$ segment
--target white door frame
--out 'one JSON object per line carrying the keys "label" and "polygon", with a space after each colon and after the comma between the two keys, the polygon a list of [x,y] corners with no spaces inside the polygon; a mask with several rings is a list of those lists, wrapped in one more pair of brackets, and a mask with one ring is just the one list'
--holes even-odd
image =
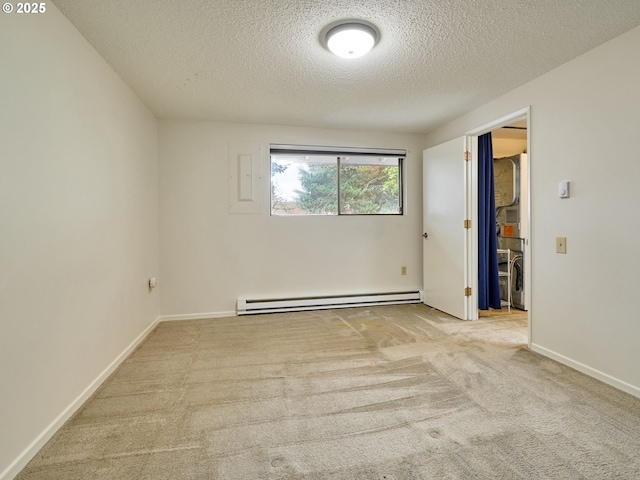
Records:
{"label": "white door frame", "polygon": [[[526,267],[524,279],[525,287],[525,297],[529,299],[528,322],[528,347],[531,348],[532,336],[532,287],[531,240],[532,236],[531,207],[531,117],[531,106],[524,108],[474,129],[465,134],[471,137],[472,158],[471,165],[471,189],[470,196],[475,204],[471,206],[473,215],[471,233],[472,237],[471,246],[471,251],[466,253],[470,261],[469,265],[471,278],[475,279],[476,285],[474,285],[473,292],[477,292],[478,264],[477,260],[478,250],[477,212],[478,160],[477,137],[512,123],[517,120],[527,118],[527,151],[528,159],[526,169],[527,178],[526,183],[527,216],[526,221],[527,238],[525,242],[524,263]],[[477,295],[472,295],[475,299],[475,309],[477,313]]]}
{"label": "white door frame", "polygon": [[465,257],[467,277],[467,284],[471,289],[471,294],[467,299],[467,320],[478,320],[479,315],[478,304],[478,211],[478,137],[466,134],[466,139],[467,151],[471,153],[471,161],[465,162],[467,171],[466,173],[468,181],[468,190],[466,194],[466,218],[471,220],[471,227],[466,230],[468,248]]}

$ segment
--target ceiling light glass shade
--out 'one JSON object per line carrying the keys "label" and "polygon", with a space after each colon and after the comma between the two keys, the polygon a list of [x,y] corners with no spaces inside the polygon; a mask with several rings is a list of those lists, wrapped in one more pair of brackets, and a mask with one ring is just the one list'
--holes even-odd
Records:
{"label": "ceiling light glass shade", "polygon": [[326,36],[327,46],[334,54],[344,58],[356,58],[364,55],[372,49],[376,40],[376,34],[375,30],[367,25],[358,23],[346,23],[334,27],[328,31]]}

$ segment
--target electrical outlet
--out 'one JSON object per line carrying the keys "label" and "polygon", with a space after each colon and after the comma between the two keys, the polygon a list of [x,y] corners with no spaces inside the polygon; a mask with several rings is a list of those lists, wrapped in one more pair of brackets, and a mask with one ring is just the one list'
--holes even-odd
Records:
{"label": "electrical outlet", "polygon": [[566,237],[556,237],[556,253],[565,254],[566,254]]}
{"label": "electrical outlet", "polygon": [[407,275],[407,267],[405,266],[401,266],[401,275]]}

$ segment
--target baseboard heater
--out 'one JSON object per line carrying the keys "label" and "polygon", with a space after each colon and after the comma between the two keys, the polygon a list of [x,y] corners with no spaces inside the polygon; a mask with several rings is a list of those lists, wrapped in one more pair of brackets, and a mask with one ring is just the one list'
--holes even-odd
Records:
{"label": "baseboard heater", "polygon": [[407,292],[383,293],[345,295],[271,299],[237,299],[237,315],[299,311],[356,307],[399,304],[422,303],[421,291],[411,291]]}

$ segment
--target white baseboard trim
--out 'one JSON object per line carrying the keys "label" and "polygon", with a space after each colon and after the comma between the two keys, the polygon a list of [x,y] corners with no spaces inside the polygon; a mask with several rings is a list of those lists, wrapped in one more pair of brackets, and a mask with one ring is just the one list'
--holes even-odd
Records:
{"label": "white baseboard trim", "polygon": [[0,480],[10,480],[14,478],[40,450],[60,428],[86,401],[115,370],[154,329],[158,325],[160,317],[157,317],[103,372],[102,372],[93,380],[89,386],[59,414],[57,418],[38,435],[31,443],[0,475]]}
{"label": "white baseboard trim", "polygon": [[201,313],[193,314],[167,315],[162,316],[158,317],[159,322],[175,321],[186,320],[195,320],[215,318],[233,317],[237,316],[237,311],[222,311],[220,312]]}
{"label": "white baseboard trim", "polygon": [[532,343],[530,348],[535,352],[550,358],[594,378],[625,392],[637,397],[640,398],[640,388],[588,366],[541,346]]}

